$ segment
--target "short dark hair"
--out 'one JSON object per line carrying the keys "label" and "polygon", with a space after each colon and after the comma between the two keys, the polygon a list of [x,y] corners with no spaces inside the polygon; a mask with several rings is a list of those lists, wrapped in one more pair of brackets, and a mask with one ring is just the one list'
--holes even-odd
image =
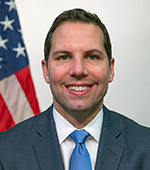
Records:
{"label": "short dark hair", "polygon": [[110,61],[112,56],[111,45],[109,34],[105,26],[101,21],[99,18],[96,14],[93,14],[82,9],[74,8],[76,9],[68,10],[63,12],[57,17],[56,18],[53,23],[49,31],[48,32],[47,36],[45,40],[44,53],[46,62],[48,62],[49,55],[52,43],[52,38],[53,34],[57,27],[61,25],[62,23],[67,22],[75,22],[90,23],[100,27],[101,31],[102,30],[104,37],[104,47],[106,51],[108,57],[109,63]]}

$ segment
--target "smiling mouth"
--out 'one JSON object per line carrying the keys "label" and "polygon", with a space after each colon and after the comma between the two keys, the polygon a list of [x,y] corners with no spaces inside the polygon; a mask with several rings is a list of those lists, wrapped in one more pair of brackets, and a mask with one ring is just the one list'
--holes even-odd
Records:
{"label": "smiling mouth", "polygon": [[91,88],[91,86],[69,86],[67,87],[69,90],[78,91],[83,91],[87,90]]}

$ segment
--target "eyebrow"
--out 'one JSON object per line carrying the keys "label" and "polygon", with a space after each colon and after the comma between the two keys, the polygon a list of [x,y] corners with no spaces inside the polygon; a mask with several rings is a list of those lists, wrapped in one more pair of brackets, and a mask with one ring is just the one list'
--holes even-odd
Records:
{"label": "eyebrow", "polygon": [[61,53],[64,54],[71,54],[71,52],[64,50],[60,50],[55,52],[54,51],[53,56],[54,56]]}
{"label": "eyebrow", "polygon": [[[67,54],[71,55],[72,53],[70,51],[62,50],[58,50],[60,51],[56,51],[53,53],[53,57],[54,56],[61,53],[63,54]],[[94,52],[98,53],[102,56],[105,54],[101,51],[97,49],[91,49],[85,52],[85,54],[86,54]]]}
{"label": "eyebrow", "polygon": [[86,54],[95,52],[100,54],[102,56],[105,54],[101,51],[97,49],[91,49],[87,51],[86,50]]}

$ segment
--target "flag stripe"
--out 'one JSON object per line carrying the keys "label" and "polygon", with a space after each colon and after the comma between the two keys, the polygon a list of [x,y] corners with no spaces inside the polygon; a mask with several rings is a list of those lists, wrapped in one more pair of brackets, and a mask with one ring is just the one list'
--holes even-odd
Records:
{"label": "flag stripe", "polygon": [[31,109],[32,107],[34,113],[37,114],[40,112],[38,106],[37,108],[38,104],[36,97],[36,94],[34,88],[34,87],[31,76],[30,71],[28,66],[27,66],[14,74],[16,75],[16,76],[26,96],[31,106]]}
{"label": "flag stripe", "polygon": [[14,122],[7,107],[5,104],[5,103],[0,93],[0,121],[1,119],[0,126],[0,131],[8,130],[10,128],[16,124]]}
{"label": "flag stripe", "polygon": [[[34,115],[34,114],[26,97],[15,75],[8,76],[10,77],[1,80],[1,94],[9,111],[11,112],[11,115],[13,119],[16,124],[23,120],[28,118]],[[22,113],[22,110],[23,110],[25,114],[19,114]]]}

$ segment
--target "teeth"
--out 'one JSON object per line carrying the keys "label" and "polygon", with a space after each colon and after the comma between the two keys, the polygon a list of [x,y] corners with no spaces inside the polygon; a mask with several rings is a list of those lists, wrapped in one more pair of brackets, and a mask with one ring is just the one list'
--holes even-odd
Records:
{"label": "teeth", "polygon": [[68,89],[76,91],[80,91],[87,90],[91,87],[83,86],[72,86],[68,87]]}

